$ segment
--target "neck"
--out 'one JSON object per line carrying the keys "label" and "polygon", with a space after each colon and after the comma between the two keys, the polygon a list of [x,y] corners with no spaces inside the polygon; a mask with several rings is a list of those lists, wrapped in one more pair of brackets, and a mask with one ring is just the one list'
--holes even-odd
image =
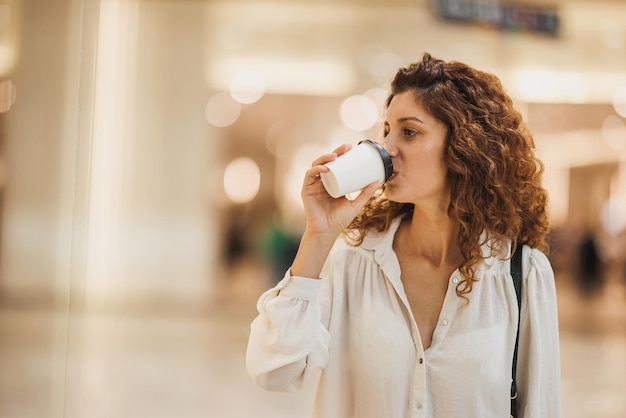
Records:
{"label": "neck", "polygon": [[411,218],[406,230],[407,243],[411,251],[416,255],[424,258],[430,262],[433,266],[454,265],[460,265],[462,261],[461,253],[457,241],[459,225],[451,220],[445,211],[429,211],[416,207]]}

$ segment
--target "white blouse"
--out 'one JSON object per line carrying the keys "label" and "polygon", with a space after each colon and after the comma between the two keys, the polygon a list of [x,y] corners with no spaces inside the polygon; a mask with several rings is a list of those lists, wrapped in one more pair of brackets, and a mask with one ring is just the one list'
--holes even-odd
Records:
{"label": "white blouse", "polygon": [[[510,261],[496,259],[485,244],[483,251],[486,257],[477,270],[478,279],[469,295],[469,304],[454,293],[461,276],[458,270],[452,274],[430,348],[424,350],[400,277],[400,266],[391,245],[401,219],[396,219],[388,231],[377,235],[369,235],[359,247],[353,247],[338,239],[327,260],[320,280],[287,275],[276,286],[263,294],[258,301],[259,316],[252,322],[246,360],[248,372],[257,384],[269,390],[292,391],[300,389],[305,378],[315,369],[322,369],[312,416],[322,418],[401,418],[416,417],[439,418],[508,418],[510,411],[511,369],[518,317],[516,295],[510,272]],[[520,339],[517,371],[519,418],[560,418],[560,362],[555,283],[552,269],[546,256],[538,250],[523,247],[523,284]]]}

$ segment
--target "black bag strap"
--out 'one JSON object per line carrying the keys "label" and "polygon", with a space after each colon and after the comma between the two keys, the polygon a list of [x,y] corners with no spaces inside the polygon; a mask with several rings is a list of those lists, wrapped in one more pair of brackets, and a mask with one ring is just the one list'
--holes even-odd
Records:
{"label": "black bag strap", "polygon": [[518,322],[517,333],[514,352],[512,366],[511,400],[511,418],[517,418],[518,413],[517,408],[517,395],[516,374],[518,350],[519,338],[519,334],[521,311],[522,276],[522,250],[523,246],[520,242],[517,246],[511,260],[511,274],[516,293],[518,306]]}

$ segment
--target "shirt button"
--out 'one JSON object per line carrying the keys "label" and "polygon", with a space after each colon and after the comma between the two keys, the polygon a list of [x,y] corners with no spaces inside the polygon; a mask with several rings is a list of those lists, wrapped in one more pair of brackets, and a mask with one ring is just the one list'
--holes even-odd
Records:
{"label": "shirt button", "polygon": [[423,364],[423,358],[419,358],[419,364]]}
{"label": "shirt button", "polygon": [[447,326],[448,324],[448,320],[444,319],[444,321],[443,319],[441,323],[443,326]]}
{"label": "shirt button", "polygon": [[416,404],[416,408],[418,409],[422,409],[423,406],[421,402],[417,402]]}
{"label": "shirt button", "polygon": [[452,281],[454,284],[458,284],[459,283],[459,279],[458,277],[454,277],[453,276]]}

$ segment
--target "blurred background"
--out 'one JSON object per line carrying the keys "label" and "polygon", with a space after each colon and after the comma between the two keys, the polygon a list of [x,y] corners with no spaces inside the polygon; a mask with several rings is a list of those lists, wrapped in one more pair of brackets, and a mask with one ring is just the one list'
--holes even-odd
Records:
{"label": "blurred background", "polygon": [[424,51],[447,60],[459,60],[498,75],[531,126],[545,170],[553,226],[551,257],[556,275],[560,314],[564,417],[622,418],[626,413],[626,183],[626,2],[621,0],[530,0],[526,2],[479,0],[0,0],[0,416],[9,418],[308,417],[314,382],[297,394],[269,393],[255,387],[244,371],[244,356],[248,332],[259,293],[273,285],[288,267],[303,226],[299,195],[301,180],[312,159],[342,143],[377,137],[382,101],[395,70],[418,59]]}

